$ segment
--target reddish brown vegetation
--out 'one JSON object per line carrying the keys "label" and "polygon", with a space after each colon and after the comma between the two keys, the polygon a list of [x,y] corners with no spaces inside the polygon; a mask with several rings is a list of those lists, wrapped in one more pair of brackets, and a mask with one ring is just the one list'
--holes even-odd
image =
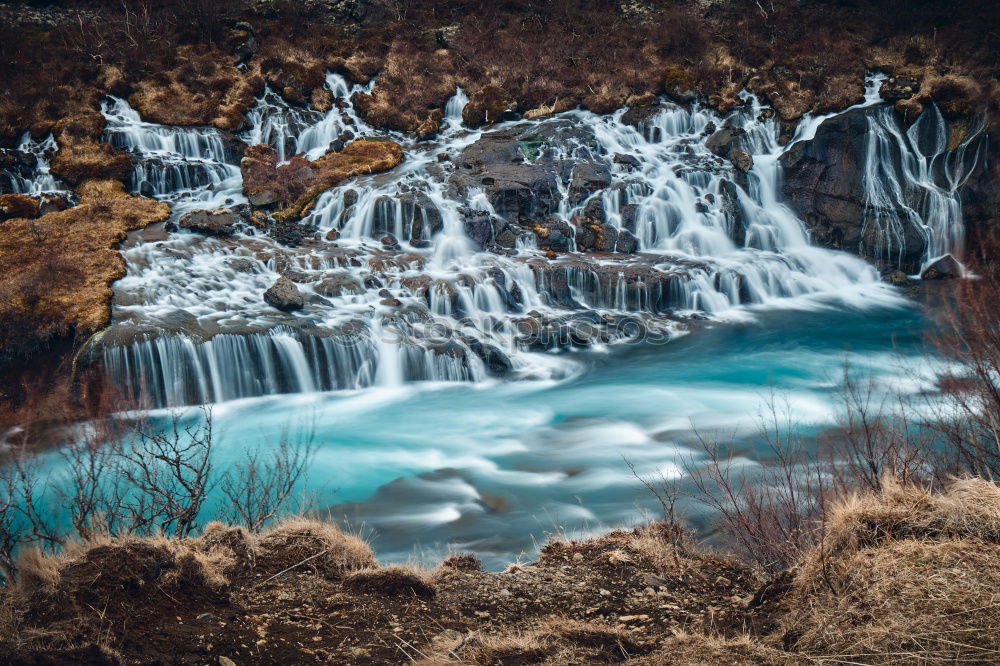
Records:
{"label": "reddish brown vegetation", "polygon": [[61,119],[54,125],[52,130],[58,144],[59,149],[51,164],[51,172],[73,186],[92,179],[105,180],[109,179],[120,180],[126,176],[132,165],[131,158],[125,153],[115,149],[109,144],[100,142],[100,137],[106,122],[103,116],[95,111],[89,111]]}
{"label": "reddish brown vegetation", "polygon": [[264,144],[248,148],[241,163],[244,181],[244,190],[253,203],[260,205],[278,204],[279,210],[273,215],[277,219],[287,220],[300,218],[319,194],[350,177],[389,170],[401,161],[403,153],[398,143],[384,141],[356,141],[349,144],[340,152],[330,152],[313,162],[301,155],[293,156],[288,163],[278,166],[278,156],[274,149]]}
{"label": "reddish brown vegetation", "polygon": [[0,196],[0,221],[10,218],[35,218],[39,215],[40,203],[38,199],[26,195],[18,194],[4,194]]}

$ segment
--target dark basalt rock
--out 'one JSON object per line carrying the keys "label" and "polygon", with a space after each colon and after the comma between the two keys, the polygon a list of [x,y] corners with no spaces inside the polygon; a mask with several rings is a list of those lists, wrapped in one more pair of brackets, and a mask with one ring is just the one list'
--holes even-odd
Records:
{"label": "dark basalt rock", "polygon": [[291,280],[283,276],[278,278],[275,282],[264,294],[263,299],[270,305],[282,311],[289,312],[304,308],[304,300],[303,296],[297,287]]}
{"label": "dark basalt rock", "polygon": [[[868,124],[866,109],[857,109],[828,119],[821,124],[813,140],[797,142],[781,156],[784,201],[805,223],[815,244],[861,255],[863,247],[876,247],[877,220],[868,220],[867,230],[873,237],[863,238],[863,231],[866,227],[863,176]],[[879,267],[884,270],[899,269],[910,272],[917,270],[925,248],[925,240],[911,224],[904,226],[903,249],[889,261],[879,256]]]}
{"label": "dark basalt rock", "polygon": [[[474,189],[483,190],[497,214],[510,222],[526,225],[546,218],[557,210],[561,201],[558,180],[571,180],[575,168],[580,167],[574,196],[578,202],[603,183],[610,184],[610,174],[605,166],[597,164],[591,151],[592,135],[586,128],[573,127],[564,122],[554,121],[540,125],[515,127],[486,134],[463,150],[455,159],[456,168],[449,179],[449,185],[456,194],[463,195]],[[573,153],[573,158],[556,160],[549,146],[558,145]],[[584,169],[583,163],[591,165]]]}
{"label": "dark basalt rock", "polygon": [[11,182],[12,178],[27,179],[34,175],[37,165],[37,158],[33,154],[17,150],[0,150],[0,193],[12,193]]}
{"label": "dark basalt rock", "polygon": [[613,157],[613,162],[620,165],[629,171],[641,168],[641,162],[635,157],[631,155],[616,153]]}
{"label": "dark basalt rock", "polygon": [[638,106],[629,108],[621,117],[621,122],[625,124],[638,128],[647,120],[657,115],[669,107],[662,105],[652,105],[650,106]]}
{"label": "dark basalt rock", "polygon": [[753,166],[753,159],[750,154],[742,150],[735,149],[730,152],[730,161],[737,170],[743,173],[749,172]]}
{"label": "dark basalt rock", "polygon": [[213,210],[193,210],[186,213],[181,217],[178,223],[181,228],[212,236],[229,236],[235,232],[237,224],[245,220],[242,216],[228,209],[221,208]]}
{"label": "dark basalt rock", "polygon": [[720,157],[729,157],[733,150],[741,150],[742,144],[742,139],[745,133],[743,129],[735,127],[726,126],[714,132],[705,142],[705,147],[714,154]]}
{"label": "dark basalt rock", "polygon": [[613,181],[609,169],[604,163],[585,162],[577,164],[573,167],[571,181],[568,189],[569,201],[574,205],[579,203],[592,193],[609,187]]}

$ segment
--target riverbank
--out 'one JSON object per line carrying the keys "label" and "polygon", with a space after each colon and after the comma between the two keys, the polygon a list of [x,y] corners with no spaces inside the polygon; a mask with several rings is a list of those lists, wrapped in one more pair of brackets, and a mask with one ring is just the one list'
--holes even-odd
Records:
{"label": "riverbank", "polygon": [[1000,488],[983,480],[955,481],[938,494],[888,481],[879,493],[840,498],[824,526],[825,535],[788,570],[770,575],[722,553],[705,550],[675,525],[657,524],[582,541],[550,540],[535,562],[513,565],[501,572],[482,572],[474,556],[456,554],[434,568],[377,565],[367,544],[328,525],[295,520],[254,535],[214,523],[195,539],[100,539],[55,557],[24,554],[20,582],[3,590],[0,642],[14,664],[300,664],[631,664],[742,664],[881,663],[955,661],[991,663],[996,652],[994,593],[1000,561]]}

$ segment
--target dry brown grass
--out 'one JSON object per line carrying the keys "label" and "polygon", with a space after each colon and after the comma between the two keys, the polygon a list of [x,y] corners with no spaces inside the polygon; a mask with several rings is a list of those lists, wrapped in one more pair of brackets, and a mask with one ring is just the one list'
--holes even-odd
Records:
{"label": "dry brown grass", "polygon": [[529,629],[493,633],[480,632],[464,639],[460,645],[450,645],[429,654],[415,663],[420,666],[434,666],[452,664],[491,666],[498,664],[534,664],[554,666],[567,664],[620,663],[646,651],[629,632],[596,622],[583,622],[555,616],[540,621]]}
{"label": "dry brown grass", "polygon": [[352,100],[368,123],[400,131],[416,131],[428,118],[428,114],[435,109],[440,109],[456,90],[455,65],[452,53],[444,49],[436,49],[432,45],[396,39],[392,45],[371,94],[358,93]]}
{"label": "dry brown grass", "polygon": [[705,634],[680,631],[674,636],[667,639],[657,652],[628,662],[628,666],[712,666],[803,666],[814,662],[810,659],[768,646],[754,637],[743,635],[735,637],[710,636]]}
{"label": "dry brown grass", "polygon": [[209,124],[224,130],[236,130],[245,123],[244,116],[263,89],[264,80],[256,69],[244,74],[233,65],[226,54],[202,47],[189,46],[178,49],[176,66],[159,72],[154,77],[138,82],[128,101],[145,119],[163,124],[182,125]]}
{"label": "dry brown grass", "polygon": [[19,349],[29,350],[53,337],[67,334],[88,335],[104,326],[110,318],[111,283],[125,274],[124,261],[115,248],[128,230],[140,228],[167,218],[170,212],[167,204],[125,194],[121,183],[114,181],[90,181],[80,186],[81,203],[75,208],[47,214],[37,219],[12,219],[4,222],[0,234],[0,317],[5,324],[0,333],[0,345],[10,355]]}
{"label": "dry brown grass", "polygon": [[825,542],[801,562],[786,602],[787,614],[781,624],[785,642],[802,652],[825,660],[858,663],[995,663],[1000,655],[1000,636],[994,629],[1000,622],[1000,487],[980,479],[957,480],[939,494],[887,480],[881,494],[848,498],[831,514]]}
{"label": "dry brown grass", "polygon": [[374,555],[369,545],[358,536],[345,533],[334,525],[303,519],[289,519],[260,535],[255,544],[256,557],[255,566],[260,573],[274,574],[312,557],[304,566],[308,570],[314,570],[327,577],[339,578],[349,572],[375,566]]}
{"label": "dry brown grass", "polygon": [[34,218],[38,216],[39,210],[39,200],[33,197],[21,194],[2,194],[0,197],[0,222],[5,219],[18,217],[23,218]]}
{"label": "dry brown grass", "polygon": [[100,137],[106,122],[103,116],[95,111],[89,111],[63,118],[55,124],[52,131],[60,148],[52,161],[51,172],[74,186],[90,179],[121,179],[125,177],[132,166],[131,158],[125,153],[114,148],[109,144],[100,142]]}
{"label": "dry brown grass", "polygon": [[423,569],[413,566],[392,565],[380,567],[372,567],[355,571],[344,577],[343,584],[346,589],[359,593],[381,594],[391,596],[414,596],[427,599],[433,598],[436,594],[431,574]]}

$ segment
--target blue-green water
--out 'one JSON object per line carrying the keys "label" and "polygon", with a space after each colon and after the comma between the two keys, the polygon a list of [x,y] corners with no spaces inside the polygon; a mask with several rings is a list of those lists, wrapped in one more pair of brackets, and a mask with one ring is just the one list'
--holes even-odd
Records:
{"label": "blue-green water", "polygon": [[713,324],[663,346],[637,345],[572,356],[579,368],[575,378],[556,383],[412,384],[402,388],[277,396],[219,404],[214,409],[215,426],[222,434],[221,467],[247,446],[269,445],[284,433],[310,431],[319,449],[307,482],[312,501],[371,537],[381,559],[431,558],[449,550],[474,550],[488,565],[499,566],[531,551],[552,531],[580,534],[638,522],[652,515],[656,501],[639,485],[624,461],[629,460],[640,474],[680,475],[698,456],[690,444],[692,427],[729,441],[752,442],[756,419],[773,392],[801,427],[811,429],[834,423],[845,361],[857,376],[875,376],[887,389],[908,392],[923,390],[930,382],[919,377],[924,361],[921,337],[927,324],[919,307],[901,299],[897,306],[868,310],[773,311],[756,313],[752,322]]}

